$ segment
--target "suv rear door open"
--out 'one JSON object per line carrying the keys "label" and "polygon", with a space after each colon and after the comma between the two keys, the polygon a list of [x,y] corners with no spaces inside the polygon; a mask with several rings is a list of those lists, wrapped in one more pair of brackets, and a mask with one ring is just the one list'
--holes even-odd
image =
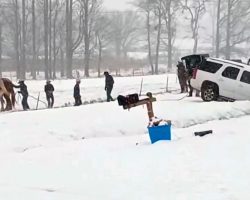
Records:
{"label": "suv rear door open", "polygon": [[205,58],[209,57],[209,54],[194,54],[192,55],[186,56],[181,58],[182,61],[184,61],[185,65],[188,70],[191,70],[195,68],[195,67],[199,67],[202,63],[204,60],[205,62]]}

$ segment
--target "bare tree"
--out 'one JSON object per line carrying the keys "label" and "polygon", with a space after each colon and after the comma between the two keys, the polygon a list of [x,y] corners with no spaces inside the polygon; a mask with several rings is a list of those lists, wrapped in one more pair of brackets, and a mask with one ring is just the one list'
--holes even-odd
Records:
{"label": "bare tree", "polygon": [[90,55],[91,55],[91,42],[94,41],[94,23],[99,12],[102,4],[102,0],[98,1],[94,0],[80,0],[83,13],[83,26],[84,46],[84,73],[86,77],[89,77]]}
{"label": "bare tree", "polygon": [[158,65],[159,55],[159,51],[161,39],[162,22],[162,15],[163,17],[162,10],[162,0],[158,0],[156,5],[156,9],[155,14],[156,15],[158,19],[158,23],[156,27],[157,28],[157,32],[156,47],[155,66],[155,74],[158,74]]}
{"label": "bare tree", "polygon": [[221,16],[220,18],[221,14],[221,0],[218,0],[217,5],[217,15],[216,19],[217,17],[216,22],[216,47],[215,51],[216,57],[219,57],[220,47],[220,27],[221,23],[220,25],[221,19],[220,20]]}
{"label": "bare tree", "polygon": [[35,0],[32,0],[32,65],[31,74],[34,80],[35,78],[36,80],[36,55],[37,57],[36,52],[36,9]]}
{"label": "bare tree", "polygon": [[224,54],[226,58],[226,59],[230,59],[231,57],[232,52],[239,53],[244,56],[244,53],[247,57],[248,55],[243,49],[243,51],[238,48],[239,45],[245,42],[248,42],[250,38],[249,34],[250,30],[250,28],[248,25],[250,22],[250,2],[248,1],[234,0],[228,0],[224,2],[221,2],[221,11],[223,15],[220,20],[220,25],[221,23],[220,30],[220,43],[221,45],[220,52]]}
{"label": "bare tree", "polygon": [[98,53],[98,60],[97,67],[98,77],[102,76],[101,75],[101,74],[102,56],[104,47],[107,47],[111,40],[112,36],[111,32],[112,32],[111,28],[111,24],[112,22],[109,18],[104,15],[99,15],[99,16],[96,23],[95,24],[95,29],[96,45]]}
{"label": "bare tree", "polygon": [[20,46],[21,36],[21,23],[19,9],[19,1],[17,0],[11,0],[11,2],[5,2],[1,4],[1,17],[5,20],[1,20],[1,23],[3,27],[3,22],[5,22],[5,31],[1,33],[5,36],[6,43],[14,45],[11,47],[13,48],[5,48],[5,51],[9,53],[10,56],[14,58],[16,70],[16,75],[18,79],[21,78],[20,54],[20,50],[21,44]]}
{"label": "bare tree", "polygon": [[53,10],[52,6],[53,8],[52,4],[52,0],[49,0],[48,5],[49,8],[48,13],[48,17],[49,15],[48,19],[50,20],[48,20],[49,26],[48,24],[49,30],[48,37],[49,41],[49,45],[48,49],[49,53],[49,77],[51,80],[52,76],[52,8]]}
{"label": "bare tree", "polygon": [[[165,22],[166,26],[167,34],[167,39],[168,65],[168,70],[171,71],[172,67],[173,46],[173,45],[175,37],[176,28],[176,16],[177,12],[179,9],[179,4],[178,0],[167,0],[162,2],[163,6],[163,18]],[[164,40],[163,41],[164,43]]]}
{"label": "bare tree", "polygon": [[21,47],[22,51],[21,52],[21,66],[22,66],[21,70],[21,74],[20,74],[22,79],[25,79],[26,75],[25,76],[26,72],[26,47],[25,49],[26,41],[26,5],[25,0],[22,0],[22,28]]}
{"label": "bare tree", "polygon": [[52,71],[53,75],[52,73],[52,78],[55,79],[56,77],[56,63],[57,57],[59,50],[59,48],[56,43],[58,30],[57,29],[58,14],[60,7],[61,9],[60,5],[59,0],[56,0],[55,3],[54,8],[53,25],[53,58]]}
{"label": "bare tree", "polygon": [[192,33],[192,39],[194,40],[193,53],[196,53],[197,51],[198,43],[199,27],[199,23],[201,18],[205,13],[206,10],[205,5],[205,0],[185,0],[184,3],[182,1],[181,4],[183,9],[185,12],[186,10],[189,15],[190,26]]}
{"label": "bare tree", "polygon": [[16,68],[17,78],[19,78],[21,77],[20,62],[20,30],[19,13],[19,7],[18,0],[12,0],[13,7],[14,19],[14,48],[15,52]]}
{"label": "bare tree", "polygon": [[48,44],[49,40],[48,41],[49,29],[49,13],[48,8],[49,10],[48,0],[44,0],[44,54],[45,70],[45,79],[49,79],[49,48]]}
{"label": "bare tree", "polygon": [[227,30],[226,34],[227,32],[226,36],[227,34],[226,39],[226,59],[230,59],[231,49],[230,43],[231,37],[231,8],[232,10],[231,0],[228,0],[227,13],[227,26],[226,30]]}
{"label": "bare tree", "polygon": [[151,25],[151,21],[153,10],[153,2],[150,0],[139,0],[138,3],[135,4],[137,7],[145,13],[146,21],[145,26],[146,24],[146,30],[147,34],[146,38],[147,42],[148,58],[149,64],[151,69],[151,73],[154,74],[154,67],[152,53],[152,47],[151,36],[152,30]]}
{"label": "bare tree", "polygon": [[73,0],[68,0],[70,1],[66,1],[66,70],[67,68],[66,73],[67,78],[72,78],[72,63],[73,55],[74,51],[78,48],[81,43],[83,39],[84,34],[83,31],[83,11],[81,6],[81,2],[78,3],[80,3],[77,15],[78,19],[77,21],[78,25],[78,29],[77,34],[76,36],[75,34],[73,39],[73,15],[72,17],[73,9]]}
{"label": "bare tree", "polygon": [[84,73],[86,77],[89,77],[89,71],[90,53],[90,39],[91,35],[90,24],[90,13],[91,7],[90,3],[92,3],[91,0],[82,0],[84,15],[84,49],[84,61],[85,65],[84,69]]}
{"label": "bare tree", "polygon": [[63,77],[65,76],[66,65],[65,64],[65,41],[66,35],[65,31],[60,31],[63,30],[64,30],[65,25],[65,21],[61,22],[63,22],[59,25],[58,30],[59,39],[58,37],[59,42],[58,40],[59,45],[58,46],[60,54],[60,76]]}
{"label": "bare tree", "polygon": [[118,12],[117,10],[117,12],[110,16],[110,35],[112,36],[111,41],[112,46],[114,50],[114,52],[116,56],[116,61],[117,61],[115,69],[116,69],[116,73],[118,74],[120,70],[122,64],[121,61],[126,61],[128,51],[134,48],[138,42],[140,25],[141,21],[139,20],[141,19],[136,12],[131,11],[125,12]]}
{"label": "bare tree", "polygon": [[[66,39],[66,35],[65,26],[66,22],[65,18],[66,14],[65,13],[61,13],[63,14],[60,14],[60,17],[58,16],[59,19],[57,23],[57,33],[58,47],[57,51],[59,51],[58,54],[60,53],[60,76],[62,77],[66,76],[65,75],[66,66],[64,61],[65,59],[65,49],[67,50],[65,46],[67,45],[65,43]],[[60,7],[65,5],[63,4],[63,2],[58,9],[60,10]],[[72,65],[71,68],[72,70]],[[71,75],[72,77],[72,72]],[[71,61],[70,63],[72,63]],[[72,60],[72,57],[71,58]]]}
{"label": "bare tree", "polygon": [[72,47],[73,46],[72,41],[72,20],[73,4],[73,0],[69,0],[69,1],[66,0],[66,62],[67,70],[66,72],[67,78],[72,78],[72,58],[73,54]]}

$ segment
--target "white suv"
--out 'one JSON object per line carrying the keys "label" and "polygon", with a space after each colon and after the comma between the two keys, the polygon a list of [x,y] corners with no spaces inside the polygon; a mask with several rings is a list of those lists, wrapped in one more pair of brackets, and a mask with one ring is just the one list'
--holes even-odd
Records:
{"label": "white suv", "polygon": [[250,66],[248,65],[232,61],[222,59],[206,57],[201,57],[200,59],[196,60],[196,64],[197,65],[193,66],[192,73],[193,71],[191,82],[192,87],[200,91],[201,91],[201,96],[204,101],[212,101],[216,100],[220,97],[225,98],[231,100],[250,100]]}

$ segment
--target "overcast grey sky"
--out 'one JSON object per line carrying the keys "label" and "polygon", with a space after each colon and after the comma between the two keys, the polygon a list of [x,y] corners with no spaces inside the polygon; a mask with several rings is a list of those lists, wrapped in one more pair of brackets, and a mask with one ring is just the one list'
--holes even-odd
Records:
{"label": "overcast grey sky", "polygon": [[131,5],[129,3],[134,0],[103,0],[104,4],[104,7],[108,9],[109,10],[123,10],[130,9],[131,7]]}

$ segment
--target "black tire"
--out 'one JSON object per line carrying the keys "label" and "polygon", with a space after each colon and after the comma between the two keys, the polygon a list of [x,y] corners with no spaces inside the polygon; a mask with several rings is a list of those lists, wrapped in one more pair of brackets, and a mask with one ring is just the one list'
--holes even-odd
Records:
{"label": "black tire", "polygon": [[219,95],[218,94],[218,90],[214,84],[208,84],[204,85],[201,89],[201,96],[202,100],[206,102],[215,101],[217,100]]}

